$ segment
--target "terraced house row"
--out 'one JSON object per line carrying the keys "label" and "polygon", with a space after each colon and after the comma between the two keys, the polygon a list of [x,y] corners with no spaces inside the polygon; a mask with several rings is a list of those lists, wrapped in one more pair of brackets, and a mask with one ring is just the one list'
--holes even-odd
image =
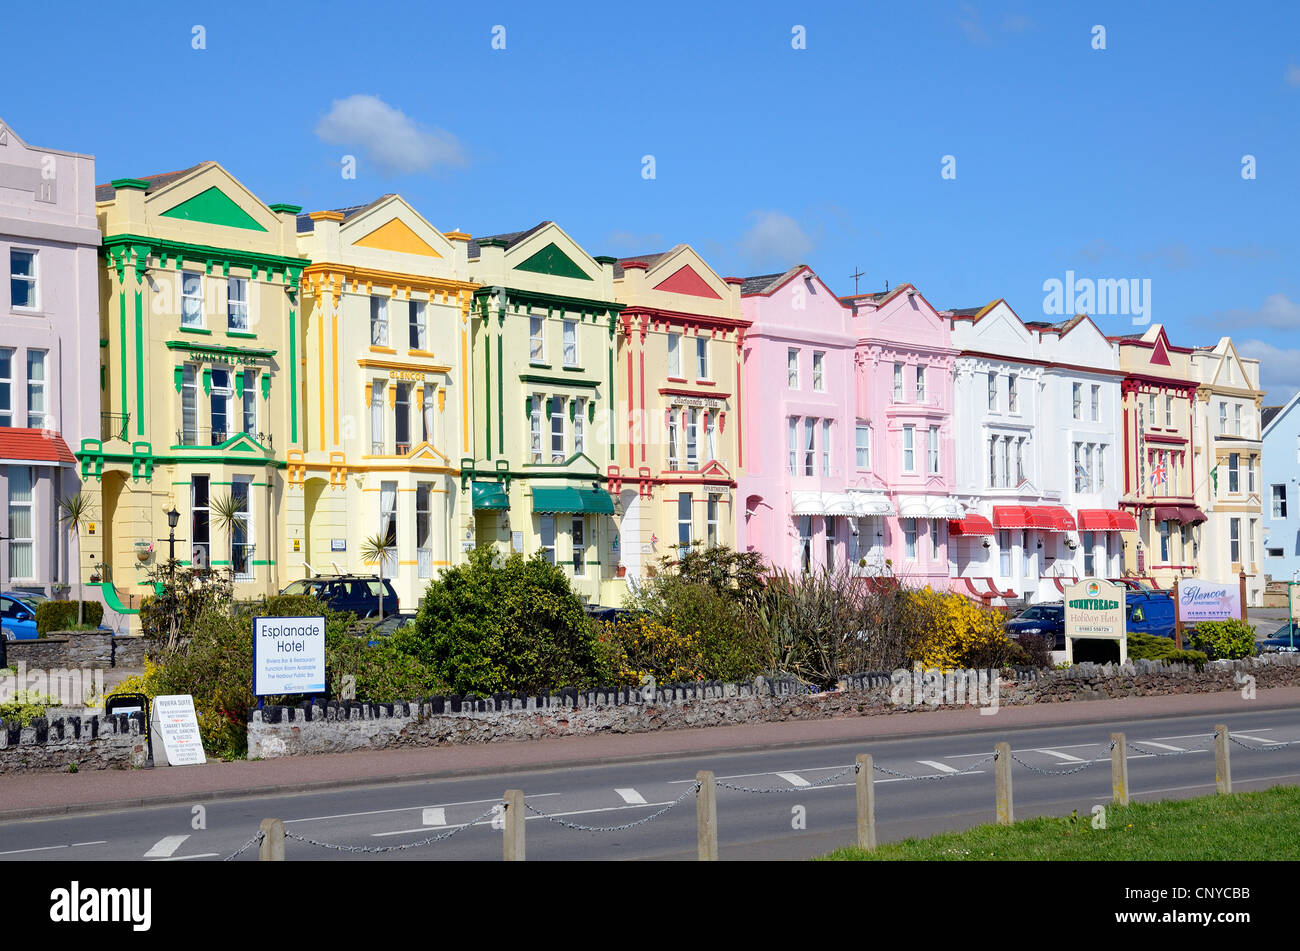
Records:
{"label": "terraced house row", "polygon": [[[0,491],[7,537],[0,549],[0,586],[56,592],[81,585],[129,620],[174,535],[180,561],[233,571],[238,597],[258,597],[315,574],[383,572],[412,610],[430,579],[480,545],[560,563],[589,603],[616,606],[659,562],[687,546],[725,544],[759,552],[777,570],[889,574],[993,602],[1059,599],[1063,585],[1083,575],[1144,577],[1163,587],[1182,575],[1228,580],[1245,571],[1254,596],[1264,586],[1259,368],[1225,338],[1210,348],[1176,347],[1158,324],[1139,335],[1109,334],[1084,314],[1058,323],[1021,319],[1004,299],[973,308],[937,310],[913,284],[841,298],[806,264],[767,276],[721,277],[688,243],[634,257],[592,256],[553,221],[495,236],[440,231],[398,194],[335,210],[265,203],[215,162],[93,186],[92,158],[28,146],[0,122],[0,252],[10,272],[0,299]],[[71,532],[59,501],[79,491],[91,501],[91,517]]]}

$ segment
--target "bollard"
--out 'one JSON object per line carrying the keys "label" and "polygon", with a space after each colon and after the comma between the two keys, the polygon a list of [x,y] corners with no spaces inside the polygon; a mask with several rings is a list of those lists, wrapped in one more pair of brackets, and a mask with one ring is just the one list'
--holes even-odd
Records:
{"label": "bollard", "polygon": [[1129,802],[1128,774],[1125,733],[1112,733],[1111,737],[1112,747],[1111,754],[1112,776],[1112,794],[1113,802],[1122,806],[1127,806]]}
{"label": "bollard", "polygon": [[997,824],[1008,825],[1014,823],[1011,770],[1011,749],[1009,743],[1003,742],[995,744],[995,799]]}
{"label": "bollard", "polygon": [[261,822],[259,830],[263,836],[259,846],[258,861],[285,861],[285,833],[283,821],[278,819],[265,819]]}
{"label": "bollard", "polygon": [[1229,752],[1230,732],[1225,724],[1216,724],[1214,728],[1215,734],[1215,769],[1217,794],[1226,794],[1232,793]]}
{"label": "bollard", "polygon": [[696,778],[700,785],[697,794],[698,860],[703,861],[718,861],[716,791],[714,774],[710,771],[699,771]]}
{"label": "bollard", "polygon": [[859,754],[856,758],[858,769],[856,780],[858,843],[859,847],[869,851],[874,851],[877,845],[875,814],[874,777],[874,764],[872,754]]}
{"label": "bollard", "polygon": [[504,848],[503,861],[525,861],[525,817],[524,794],[522,790],[514,789],[506,791],[503,798],[505,802],[503,832]]}

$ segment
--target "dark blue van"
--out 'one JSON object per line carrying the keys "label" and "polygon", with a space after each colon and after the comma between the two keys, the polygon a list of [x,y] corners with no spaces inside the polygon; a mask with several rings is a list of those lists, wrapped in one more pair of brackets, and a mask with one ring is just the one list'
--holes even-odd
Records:
{"label": "dark blue van", "polygon": [[1167,593],[1154,591],[1140,592],[1131,591],[1126,593],[1126,629],[1129,634],[1139,633],[1164,637],[1173,637],[1175,630],[1175,614],[1173,597]]}

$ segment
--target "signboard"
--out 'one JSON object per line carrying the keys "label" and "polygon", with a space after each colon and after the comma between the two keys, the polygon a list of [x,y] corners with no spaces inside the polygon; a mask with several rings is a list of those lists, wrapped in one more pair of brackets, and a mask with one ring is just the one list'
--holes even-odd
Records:
{"label": "signboard", "polygon": [[325,621],[323,617],[259,617],[254,619],[253,636],[254,672],[254,692],[256,696],[321,693],[325,692]]}
{"label": "signboard", "polygon": [[511,536],[512,552],[519,553],[523,553],[523,533],[520,531],[512,531]]}
{"label": "signboard", "polygon": [[331,552],[342,552],[346,550],[346,540],[334,538],[335,539],[331,539]]}
{"label": "signboard", "polygon": [[192,695],[155,696],[152,706],[152,736],[163,741],[154,748],[155,766],[197,765],[206,763]]}
{"label": "signboard", "polygon": [[1288,596],[1290,611],[1290,618],[1293,620],[1300,620],[1300,597],[1296,591],[1297,582],[1288,582]]}
{"label": "signboard", "polygon": [[1087,578],[1064,588],[1066,661],[1073,664],[1073,638],[1111,639],[1118,641],[1121,664],[1127,661],[1125,593],[1125,586],[1100,579]]}
{"label": "signboard", "polygon": [[1179,582],[1176,608],[1178,620],[1186,624],[1194,624],[1205,621],[1219,621],[1242,617],[1239,583],[1223,584],[1202,581],[1198,579],[1184,579]]}

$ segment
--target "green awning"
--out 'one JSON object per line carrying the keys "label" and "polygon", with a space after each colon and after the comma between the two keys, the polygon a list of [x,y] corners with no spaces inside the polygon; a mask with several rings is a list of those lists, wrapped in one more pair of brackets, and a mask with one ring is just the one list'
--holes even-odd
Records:
{"label": "green awning", "polygon": [[532,511],[537,514],[579,513],[613,515],[614,511],[612,498],[605,492],[597,489],[568,487],[542,488],[533,488],[532,497]]}
{"label": "green awning", "polygon": [[505,484],[492,482],[472,482],[472,502],[474,510],[509,510],[509,502]]}

